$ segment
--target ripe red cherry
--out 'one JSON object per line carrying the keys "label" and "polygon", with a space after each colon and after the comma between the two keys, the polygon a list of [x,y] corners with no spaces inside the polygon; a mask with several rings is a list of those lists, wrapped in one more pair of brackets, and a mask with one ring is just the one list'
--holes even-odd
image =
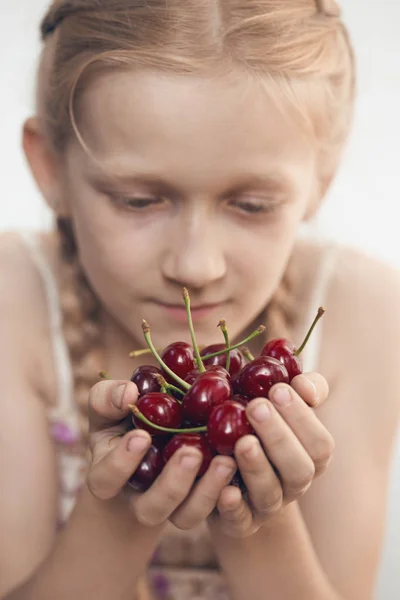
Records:
{"label": "ripe red cherry", "polygon": [[162,453],[164,448],[164,440],[157,438],[153,438],[152,444],[144,457],[135,472],[129,480],[128,484],[137,491],[142,492],[146,491],[153,483],[161,472],[164,466],[164,462]]}
{"label": "ripe red cherry", "polygon": [[[176,342],[171,344],[166,348],[164,350],[161,356],[164,363],[178,376],[183,379],[193,370],[196,368],[196,363],[194,357],[193,347],[184,342]],[[164,375],[166,379],[169,383],[176,384],[175,380],[171,378],[169,374],[165,372]]]}
{"label": "ripe red cherry", "polygon": [[242,394],[234,394],[231,399],[233,401],[235,401],[241,404],[245,407],[249,404],[250,400],[251,399]]}
{"label": "ripe red cherry", "polygon": [[283,339],[275,339],[268,342],[263,348],[261,352],[261,356],[270,356],[281,362],[286,368],[288,372],[290,382],[295,376],[302,374],[302,362],[300,358],[295,355],[296,349],[294,343],[289,340]]}
{"label": "ripe red cherry", "polygon": [[176,451],[184,446],[194,447],[200,451],[203,457],[203,459],[199,470],[196,476],[202,476],[207,470],[215,453],[211,447],[205,436],[198,433],[181,433],[174,436],[166,445],[163,452],[163,456],[165,463],[169,460]]}
{"label": "ripe red cherry", "polygon": [[216,373],[210,372],[205,372],[196,379],[191,388],[184,397],[182,402],[183,418],[187,421],[194,425],[206,425],[210,414],[214,406],[221,404],[230,398],[232,394],[232,389],[230,384],[226,378]]}
{"label": "ripe red cherry", "polygon": [[[232,377],[238,374],[244,365],[245,361],[244,357],[238,349],[235,349],[229,352],[231,358],[229,372]],[[226,368],[227,356],[226,354],[221,354],[223,355],[216,356],[207,360],[203,361],[205,366],[209,365],[213,365],[220,366]],[[220,351],[225,349],[225,344],[214,344],[208,346],[201,351],[201,357],[206,356]]]}
{"label": "ripe red cherry", "polygon": [[244,436],[253,433],[253,429],[247,419],[245,407],[239,403],[231,400],[217,406],[213,409],[209,418],[207,426],[207,437],[211,445],[219,454],[230,455],[234,453],[234,448],[237,441]]}
{"label": "ripe red cherry", "polygon": [[154,366],[144,365],[137,368],[132,375],[131,380],[138,388],[139,396],[152,392],[160,392],[161,387],[157,380],[157,375],[162,375],[162,371]]}
{"label": "ripe red cherry", "polygon": [[[228,379],[229,380],[230,379],[230,375],[226,369],[222,367],[213,365],[208,365],[210,366],[206,366],[206,371],[218,374]],[[188,384],[192,385],[197,378],[201,375],[197,369],[192,371],[186,376],[185,380]]]}
{"label": "ripe red cherry", "polygon": [[267,397],[272,386],[278,383],[289,383],[289,376],[285,366],[274,358],[266,356],[262,356],[248,363],[242,370],[239,377],[239,383],[240,393],[251,399],[258,397]]}
{"label": "ripe red cherry", "polygon": [[[135,405],[139,410],[147,419],[156,425],[172,429],[176,429],[180,427],[182,422],[182,412],[180,403],[173,396],[160,392],[153,392],[140,397]],[[168,435],[168,433],[153,428],[140,420],[137,416],[133,415],[133,421],[136,427],[147,431],[152,435]]]}

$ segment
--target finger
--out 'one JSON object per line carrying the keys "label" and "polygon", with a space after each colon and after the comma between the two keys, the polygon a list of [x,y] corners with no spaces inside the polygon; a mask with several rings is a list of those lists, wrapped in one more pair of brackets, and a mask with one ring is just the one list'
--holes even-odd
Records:
{"label": "finger", "polygon": [[185,499],[189,493],[193,485],[202,461],[202,456],[200,452],[194,448],[184,447],[176,452],[167,463],[159,476],[149,490],[148,490],[140,496],[133,499],[133,510],[138,521],[146,526],[153,526],[161,524],[170,517],[170,516]]}
{"label": "finger", "polygon": [[136,430],[130,432],[116,442],[113,449],[104,456],[98,462],[94,462],[88,474],[88,486],[92,493],[98,498],[102,500],[106,500],[116,496],[125,485],[137,468],[145,455],[151,444],[151,436],[146,432],[142,430]]}
{"label": "finger", "polygon": [[95,433],[101,431],[114,425],[126,417],[131,411],[128,404],[133,404],[137,401],[138,395],[138,391],[135,383],[119,380],[121,381],[102,381],[96,384],[91,390],[89,396],[89,417],[91,433]]}
{"label": "finger", "polygon": [[235,457],[241,474],[247,489],[249,500],[254,513],[264,520],[277,512],[281,509],[283,501],[283,492],[281,484],[258,439],[252,435],[247,435],[240,439],[235,446]]}
{"label": "finger", "polygon": [[316,408],[322,404],[327,400],[329,392],[329,387],[325,378],[318,373],[313,372],[311,373],[304,373],[293,378],[290,385],[309,406]]}
{"label": "finger", "polygon": [[313,462],[315,470],[315,476],[321,475],[326,469],[332,456],[335,446],[333,437],[321,422],[312,410],[311,412],[298,393],[289,386],[284,384],[278,384],[270,390],[270,396],[275,408],[293,432]]}
{"label": "finger", "polygon": [[[294,433],[284,419],[270,402],[263,398],[259,398],[252,401],[247,408],[249,420],[253,426],[271,463],[275,466],[279,473],[285,500],[290,501],[301,496],[311,484],[315,474],[315,469],[313,461]],[[303,408],[307,413],[310,419],[317,419],[313,412],[299,399],[298,402],[303,404]],[[310,435],[312,440],[313,433],[312,429]],[[293,395],[296,393],[292,389]]]}
{"label": "finger", "polygon": [[227,486],[222,491],[217,506],[221,519],[221,526],[230,536],[240,538],[244,533],[253,531],[253,515],[251,509],[245,501],[239,489],[233,486]]}
{"label": "finger", "polygon": [[237,469],[236,463],[233,458],[226,456],[219,456],[213,459],[208,470],[201,478],[190,495],[172,515],[170,519],[174,525],[181,529],[191,529],[208,517],[215,508],[223,488],[228,485]]}

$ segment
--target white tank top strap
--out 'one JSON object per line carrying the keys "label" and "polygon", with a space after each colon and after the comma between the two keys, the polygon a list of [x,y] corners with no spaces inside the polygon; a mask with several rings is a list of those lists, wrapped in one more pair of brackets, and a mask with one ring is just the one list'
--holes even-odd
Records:
{"label": "white tank top strap", "polygon": [[[330,282],[335,270],[340,250],[340,246],[336,243],[330,242],[322,248],[322,257],[319,261],[318,271],[305,323],[307,328],[312,323],[317,313],[318,308],[326,305],[326,300]],[[323,319],[315,329],[303,353],[303,372],[309,372],[317,371],[320,354],[323,324]]]}
{"label": "white tank top strap", "polygon": [[55,276],[48,262],[38,237],[34,232],[20,232],[21,238],[26,246],[33,261],[42,279],[47,301],[50,325],[50,330],[57,382],[57,397],[55,406],[50,411],[50,416],[53,421],[59,421],[68,424],[73,430],[78,431],[78,424],[74,407],[73,394],[74,390],[72,369],[68,351],[64,336],[62,322],[62,314],[58,289]]}

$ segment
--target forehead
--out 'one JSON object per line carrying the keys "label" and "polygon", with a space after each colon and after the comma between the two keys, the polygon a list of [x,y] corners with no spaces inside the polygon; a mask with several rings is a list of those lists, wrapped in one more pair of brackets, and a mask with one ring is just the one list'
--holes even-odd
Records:
{"label": "forehead", "polygon": [[313,158],[313,148],[297,125],[283,99],[268,93],[262,85],[242,74],[228,80],[173,75],[150,72],[118,72],[100,77],[85,91],[80,107],[78,125],[86,144],[102,164],[115,168],[131,165],[138,168],[150,161],[153,166],[171,174],[190,170],[192,178],[196,171],[211,173],[227,169],[231,171],[249,167],[253,169],[274,168],[284,164],[301,167]]}

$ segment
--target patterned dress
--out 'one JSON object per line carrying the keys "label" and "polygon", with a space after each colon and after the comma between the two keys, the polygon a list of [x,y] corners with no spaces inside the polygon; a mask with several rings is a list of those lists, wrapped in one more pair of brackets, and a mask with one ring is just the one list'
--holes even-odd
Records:
{"label": "patterned dress", "polygon": [[[80,450],[80,433],[77,408],[73,396],[73,379],[71,366],[62,326],[62,314],[56,280],[37,236],[25,233],[20,236],[26,245],[42,279],[47,299],[58,388],[57,404],[49,412],[50,431],[56,445],[58,461],[60,490],[58,520],[58,527],[62,528],[66,523],[75,505],[78,492],[84,482],[88,463],[82,458]],[[206,523],[189,531],[182,531],[169,523],[159,546],[149,566],[149,579],[154,600],[229,600],[227,585],[219,568]],[[328,283],[336,261],[336,246],[328,245],[324,249],[324,257],[320,264],[319,273],[310,306],[310,317],[307,323],[312,321],[317,307],[323,304]],[[307,348],[307,353],[303,356],[305,371],[313,371],[316,364],[319,350],[320,329],[317,329]]]}

